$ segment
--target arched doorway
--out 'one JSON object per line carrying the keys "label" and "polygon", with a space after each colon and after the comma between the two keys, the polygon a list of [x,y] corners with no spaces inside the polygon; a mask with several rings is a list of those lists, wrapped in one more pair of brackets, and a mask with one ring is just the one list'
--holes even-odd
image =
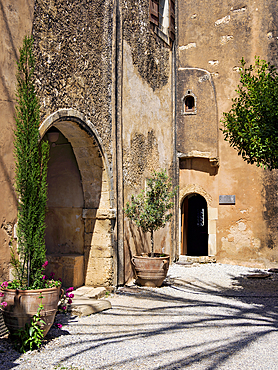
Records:
{"label": "arched doorway", "polygon": [[194,193],[185,197],[182,203],[181,208],[181,254],[191,256],[208,256],[208,212],[206,199],[198,194]]}
{"label": "arched doorway", "polygon": [[48,184],[48,195],[46,221],[46,233],[45,237],[47,257],[49,264],[48,270],[55,273],[55,279],[60,278],[65,286],[80,286],[84,284],[84,222],[82,215],[84,204],[84,199],[81,178],[78,166],[71,144],[63,134],[53,125],[47,132],[44,139],[49,141],[50,145],[47,180]]}
{"label": "arched doorway", "polygon": [[[64,276],[68,281],[65,285],[79,286],[83,284],[90,286],[107,286],[116,284],[117,270],[117,256],[114,243],[113,230],[115,224],[116,212],[113,207],[112,186],[112,175],[104,149],[97,131],[90,121],[82,114],[73,109],[63,109],[54,113],[45,120],[40,127],[40,134],[42,138],[52,131],[59,133],[60,138],[57,142],[56,154],[50,157],[50,174],[51,178],[49,183],[52,194],[49,202],[57,220],[57,225],[55,225],[55,217],[48,221],[53,231],[47,235],[47,248],[50,253],[50,264],[58,271],[62,271]],[[55,235],[58,225],[61,221],[64,230],[59,237]],[[54,190],[57,186],[61,187],[56,195]]]}

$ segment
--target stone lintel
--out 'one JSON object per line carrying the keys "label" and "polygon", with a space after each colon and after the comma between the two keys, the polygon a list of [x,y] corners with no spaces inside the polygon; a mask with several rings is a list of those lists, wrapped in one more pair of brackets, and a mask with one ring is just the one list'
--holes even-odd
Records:
{"label": "stone lintel", "polygon": [[212,167],[219,167],[219,158],[214,156],[213,156],[211,152],[204,152],[196,150],[194,150],[186,153],[183,153],[179,152],[177,156],[182,159],[199,158],[203,158],[208,159]]}

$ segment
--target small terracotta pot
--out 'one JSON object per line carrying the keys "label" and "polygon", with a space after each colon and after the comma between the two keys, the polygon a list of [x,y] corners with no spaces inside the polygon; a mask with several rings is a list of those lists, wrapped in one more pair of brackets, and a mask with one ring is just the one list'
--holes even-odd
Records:
{"label": "small terracotta pot", "polygon": [[154,257],[150,257],[150,254],[148,255],[145,254],[141,256],[134,256],[132,259],[132,263],[134,266],[137,278],[137,283],[143,286],[156,287],[160,287],[167,275],[167,273],[169,268],[169,264],[170,256],[165,254],[162,258],[158,253]]}
{"label": "small terracotta pot", "polygon": [[[41,318],[47,324],[43,325],[44,336],[47,334],[54,321],[58,306],[60,291],[60,286],[52,288],[32,290],[6,289],[2,288],[2,292],[4,293],[3,301],[7,302],[7,306],[2,309],[3,317],[6,325],[11,334],[19,329],[24,328],[26,323],[30,324],[33,316],[36,314],[40,303],[42,303],[44,307],[41,313]],[[44,297],[41,300],[40,296]]]}

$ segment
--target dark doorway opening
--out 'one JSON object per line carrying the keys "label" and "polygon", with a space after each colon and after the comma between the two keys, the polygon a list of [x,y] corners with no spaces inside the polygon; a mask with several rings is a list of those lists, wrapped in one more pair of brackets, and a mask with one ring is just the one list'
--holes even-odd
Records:
{"label": "dark doorway opening", "polygon": [[191,194],[185,198],[182,204],[181,211],[182,220],[181,221],[182,240],[181,247],[181,254],[191,256],[208,256],[208,228],[207,203],[204,197],[198,194]]}

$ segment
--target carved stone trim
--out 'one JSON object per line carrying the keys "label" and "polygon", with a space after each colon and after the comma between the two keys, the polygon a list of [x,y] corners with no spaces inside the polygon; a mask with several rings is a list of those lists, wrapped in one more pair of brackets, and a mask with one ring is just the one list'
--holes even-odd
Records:
{"label": "carved stone trim", "polygon": [[179,199],[180,205],[181,206],[184,199],[187,196],[194,193],[198,194],[202,196],[206,199],[208,206],[211,206],[212,201],[212,197],[199,185],[195,184],[190,184],[185,187],[186,188],[181,188],[180,191],[180,195]]}
{"label": "carved stone trim", "polygon": [[116,209],[99,209],[93,208],[95,209],[83,209],[82,216],[83,218],[88,219],[115,219],[116,217]]}
{"label": "carved stone trim", "polygon": [[218,167],[220,166],[219,157],[213,157],[211,152],[203,152],[195,150],[193,150],[187,153],[178,152],[177,156],[182,159],[193,158],[203,158],[208,159],[212,167]]}

